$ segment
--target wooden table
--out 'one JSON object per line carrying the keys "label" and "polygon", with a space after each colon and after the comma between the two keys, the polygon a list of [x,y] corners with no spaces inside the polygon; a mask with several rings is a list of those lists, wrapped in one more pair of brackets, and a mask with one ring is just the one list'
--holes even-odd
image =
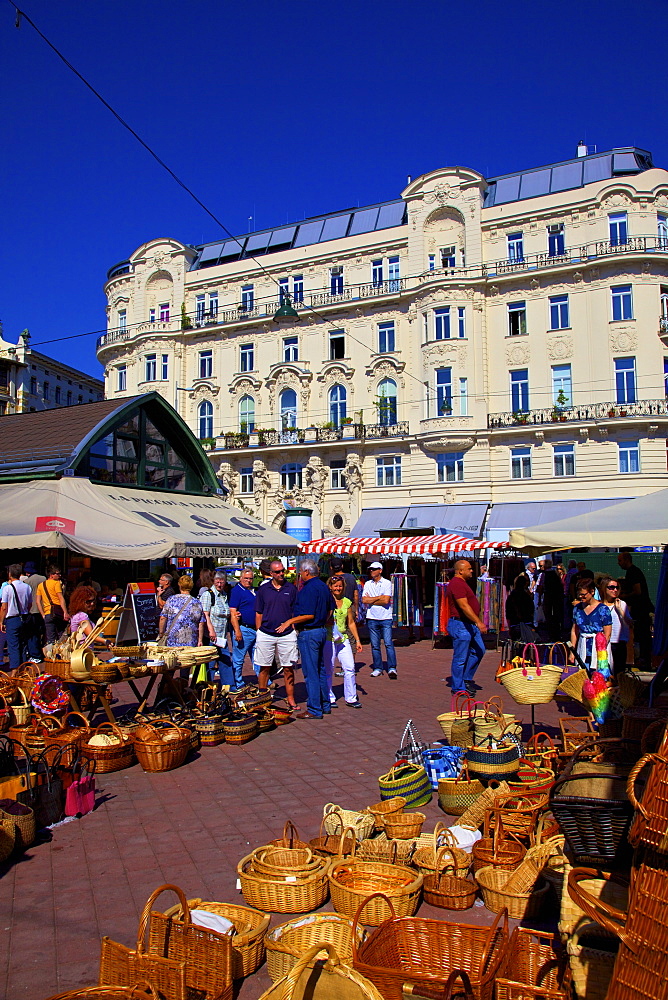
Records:
{"label": "wooden table", "polygon": [[[108,683],[100,684],[94,681],[80,681],[66,680],[62,683],[67,686],[71,709],[87,717],[89,722],[93,719],[97,712],[101,709],[105,712],[108,721],[114,725],[117,721],[112,711],[107,694]],[[184,706],[184,702],[178,687],[174,682],[174,670],[170,670],[164,673],[153,673],[148,675],[148,683],[142,694],[137,686],[134,678],[124,678],[110,683],[113,684],[128,684],[138,701],[138,712],[144,711],[158,679],[162,680],[155,698],[170,697]],[[78,689],[91,688],[95,689],[95,697],[90,708],[83,711],[80,704],[81,695]]]}

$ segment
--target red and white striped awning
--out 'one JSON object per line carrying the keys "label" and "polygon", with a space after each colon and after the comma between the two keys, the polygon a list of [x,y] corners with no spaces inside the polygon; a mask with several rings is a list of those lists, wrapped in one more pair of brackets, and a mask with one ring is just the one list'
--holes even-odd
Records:
{"label": "red and white striped awning", "polygon": [[510,545],[506,542],[490,542],[467,538],[454,534],[441,535],[385,538],[340,536],[318,539],[307,542],[301,542],[299,546],[302,551],[315,554],[329,553],[343,555],[348,554],[367,555],[434,555],[444,553],[466,552],[470,553],[483,549],[507,549]]}

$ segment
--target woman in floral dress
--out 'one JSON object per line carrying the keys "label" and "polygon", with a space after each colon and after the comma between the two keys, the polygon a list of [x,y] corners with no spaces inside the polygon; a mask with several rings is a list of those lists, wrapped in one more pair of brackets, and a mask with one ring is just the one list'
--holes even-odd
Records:
{"label": "woman in floral dress", "polygon": [[203,615],[202,604],[190,594],[193,588],[193,581],[189,576],[185,575],[179,578],[178,583],[180,593],[169,597],[161,611],[159,625],[159,636],[167,635],[166,643],[167,647],[202,645],[199,636],[199,625]]}

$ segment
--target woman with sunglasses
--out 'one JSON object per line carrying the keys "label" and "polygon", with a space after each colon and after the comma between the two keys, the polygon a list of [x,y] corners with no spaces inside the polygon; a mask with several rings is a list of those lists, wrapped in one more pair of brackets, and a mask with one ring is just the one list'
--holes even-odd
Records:
{"label": "woman with sunglasses", "polygon": [[609,646],[612,630],[612,617],[610,609],[602,602],[596,599],[595,594],[596,587],[593,580],[585,579],[578,582],[576,593],[577,602],[573,611],[573,623],[571,631],[571,645],[575,648],[580,659],[591,669],[597,669],[597,655],[595,637],[598,633],[603,633]]}
{"label": "woman with sunglasses", "polygon": [[[78,585],[71,595],[68,608],[70,617],[69,628],[70,635],[74,637],[74,645],[80,646],[96,627],[90,615],[94,614],[97,602],[97,593],[93,587],[85,585]],[[107,645],[112,646],[111,640],[107,640]]]}
{"label": "woman with sunglasses", "polygon": [[610,609],[612,618],[611,649],[614,675],[616,676],[625,670],[627,661],[627,644],[630,638],[633,623],[626,602],[620,598],[620,584],[615,578],[603,577],[599,583],[599,587],[603,603]]}

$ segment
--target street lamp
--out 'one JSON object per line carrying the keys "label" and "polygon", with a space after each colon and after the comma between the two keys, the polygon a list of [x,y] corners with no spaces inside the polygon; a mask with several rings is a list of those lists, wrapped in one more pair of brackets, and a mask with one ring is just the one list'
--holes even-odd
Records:
{"label": "street lamp", "polygon": [[194,391],[194,387],[181,387],[176,383],[175,390],[175,397],[174,408],[178,414],[179,410],[178,409],[178,392],[181,391],[190,392]]}

